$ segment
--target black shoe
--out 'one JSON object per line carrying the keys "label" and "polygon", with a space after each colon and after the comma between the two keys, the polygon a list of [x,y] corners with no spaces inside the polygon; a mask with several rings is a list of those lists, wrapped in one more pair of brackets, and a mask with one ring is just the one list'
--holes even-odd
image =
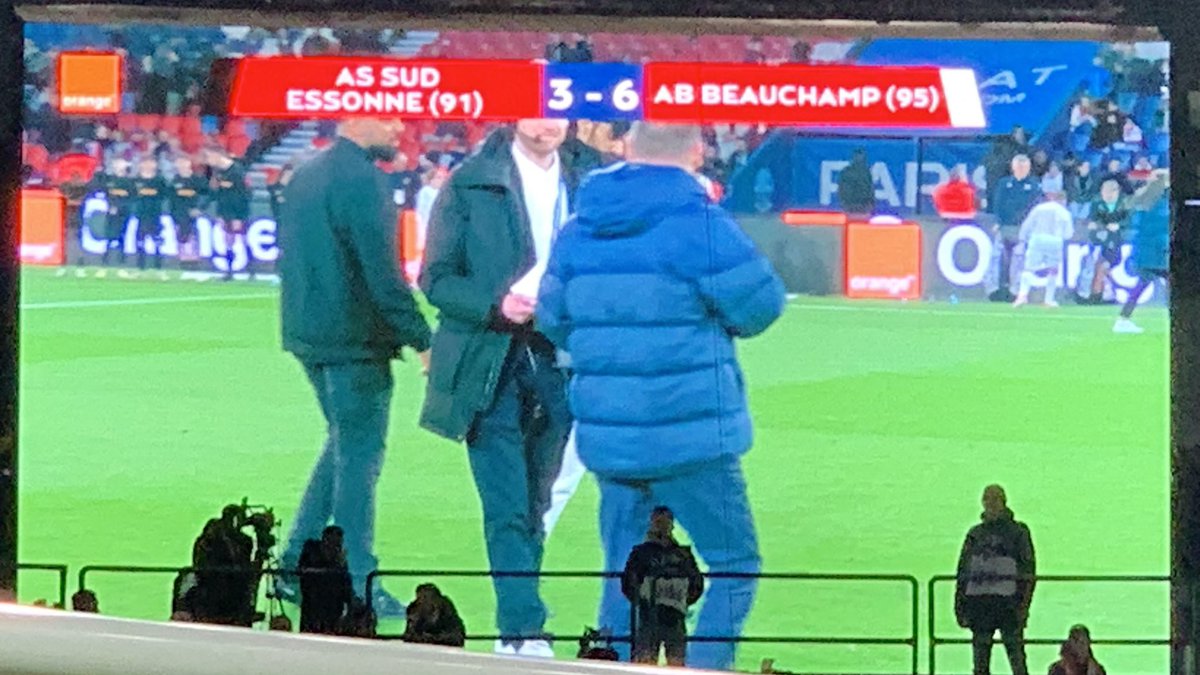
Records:
{"label": "black shoe", "polygon": [[1011,303],[1015,301],[1016,297],[1012,292],[1007,289],[998,289],[989,295],[989,301],[997,303]]}

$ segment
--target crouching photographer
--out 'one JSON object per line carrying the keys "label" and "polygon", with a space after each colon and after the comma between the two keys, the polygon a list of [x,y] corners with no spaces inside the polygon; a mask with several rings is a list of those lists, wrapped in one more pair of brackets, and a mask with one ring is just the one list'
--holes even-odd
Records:
{"label": "crouching photographer", "polygon": [[[255,605],[263,568],[269,559],[276,540],[272,531],[276,523],[271,509],[255,509],[244,502],[240,505],[229,505],[224,508],[220,517],[208,521],[193,546],[193,572],[181,578],[173,611],[187,612],[199,622],[250,627],[257,618]],[[253,536],[246,534],[246,529],[252,530]]]}

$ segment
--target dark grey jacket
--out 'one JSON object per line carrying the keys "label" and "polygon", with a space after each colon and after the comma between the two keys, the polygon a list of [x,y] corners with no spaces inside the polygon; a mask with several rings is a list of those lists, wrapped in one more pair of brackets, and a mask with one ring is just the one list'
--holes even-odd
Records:
{"label": "dark grey jacket", "polygon": [[280,208],[278,231],[280,254],[282,346],[306,363],[322,364],[391,359],[406,345],[420,352],[429,348],[430,329],[399,269],[396,212],[383,176],[366,152],[351,141],[342,139],[297,170],[286,188]]}
{"label": "dark grey jacket", "polygon": [[[439,311],[439,324],[433,339],[431,366],[420,424],[429,431],[454,440],[464,440],[477,414],[489,405],[512,340],[511,326],[507,328],[497,308],[511,285],[532,268],[536,261],[529,221],[514,160],[511,155],[513,132],[505,128],[493,134],[479,151],[456,170],[438,196],[431,217],[420,284],[430,303]],[[584,173],[598,165],[600,155],[584,144],[570,139],[560,150],[562,173],[571,199]]]}

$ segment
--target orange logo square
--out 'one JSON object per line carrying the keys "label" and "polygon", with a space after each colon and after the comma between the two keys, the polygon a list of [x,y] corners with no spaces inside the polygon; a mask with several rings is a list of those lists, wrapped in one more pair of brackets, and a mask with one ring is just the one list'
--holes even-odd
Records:
{"label": "orange logo square", "polygon": [[58,58],[58,91],[59,111],[64,114],[115,114],[121,111],[121,83],[122,61],[120,54],[95,52],[64,52]]}
{"label": "orange logo square", "polygon": [[58,191],[39,189],[26,189],[21,192],[20,211],[20,220],[21,228],[19,253],[21,263],[31,265],[61,265],[65,262],[64,219],[65,204],[63,196]]}
{"label": "orange logo square", "polygon": [[921,298],[921,267],[922,247],[920,226],[912,223],[893,225],[875,225],[856,223],[847,226],[845,232],[845,295],[852,298],[899,299],[915,300]]}

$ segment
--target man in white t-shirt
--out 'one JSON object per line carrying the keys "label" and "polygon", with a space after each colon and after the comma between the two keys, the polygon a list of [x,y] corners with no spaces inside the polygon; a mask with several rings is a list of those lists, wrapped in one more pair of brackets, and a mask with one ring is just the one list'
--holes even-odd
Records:
{"label": "man in white t-shirt", "polygon": [[1034,207],[1026,217],[1019,231],[1018,239],[1025,251],[1024,268],[1021,274],[1018,293],[1013,306],[1018,307],[1028,304],[1030,292],[1040,278],[1045,280],[1045,291],[1044,304],[1048,307],[1058,307],[1055,299],[1066,243],[1074,235],[1074,220],[1065,204],[1065,196],[1061,193],[1048,193],[1042,203]]}

